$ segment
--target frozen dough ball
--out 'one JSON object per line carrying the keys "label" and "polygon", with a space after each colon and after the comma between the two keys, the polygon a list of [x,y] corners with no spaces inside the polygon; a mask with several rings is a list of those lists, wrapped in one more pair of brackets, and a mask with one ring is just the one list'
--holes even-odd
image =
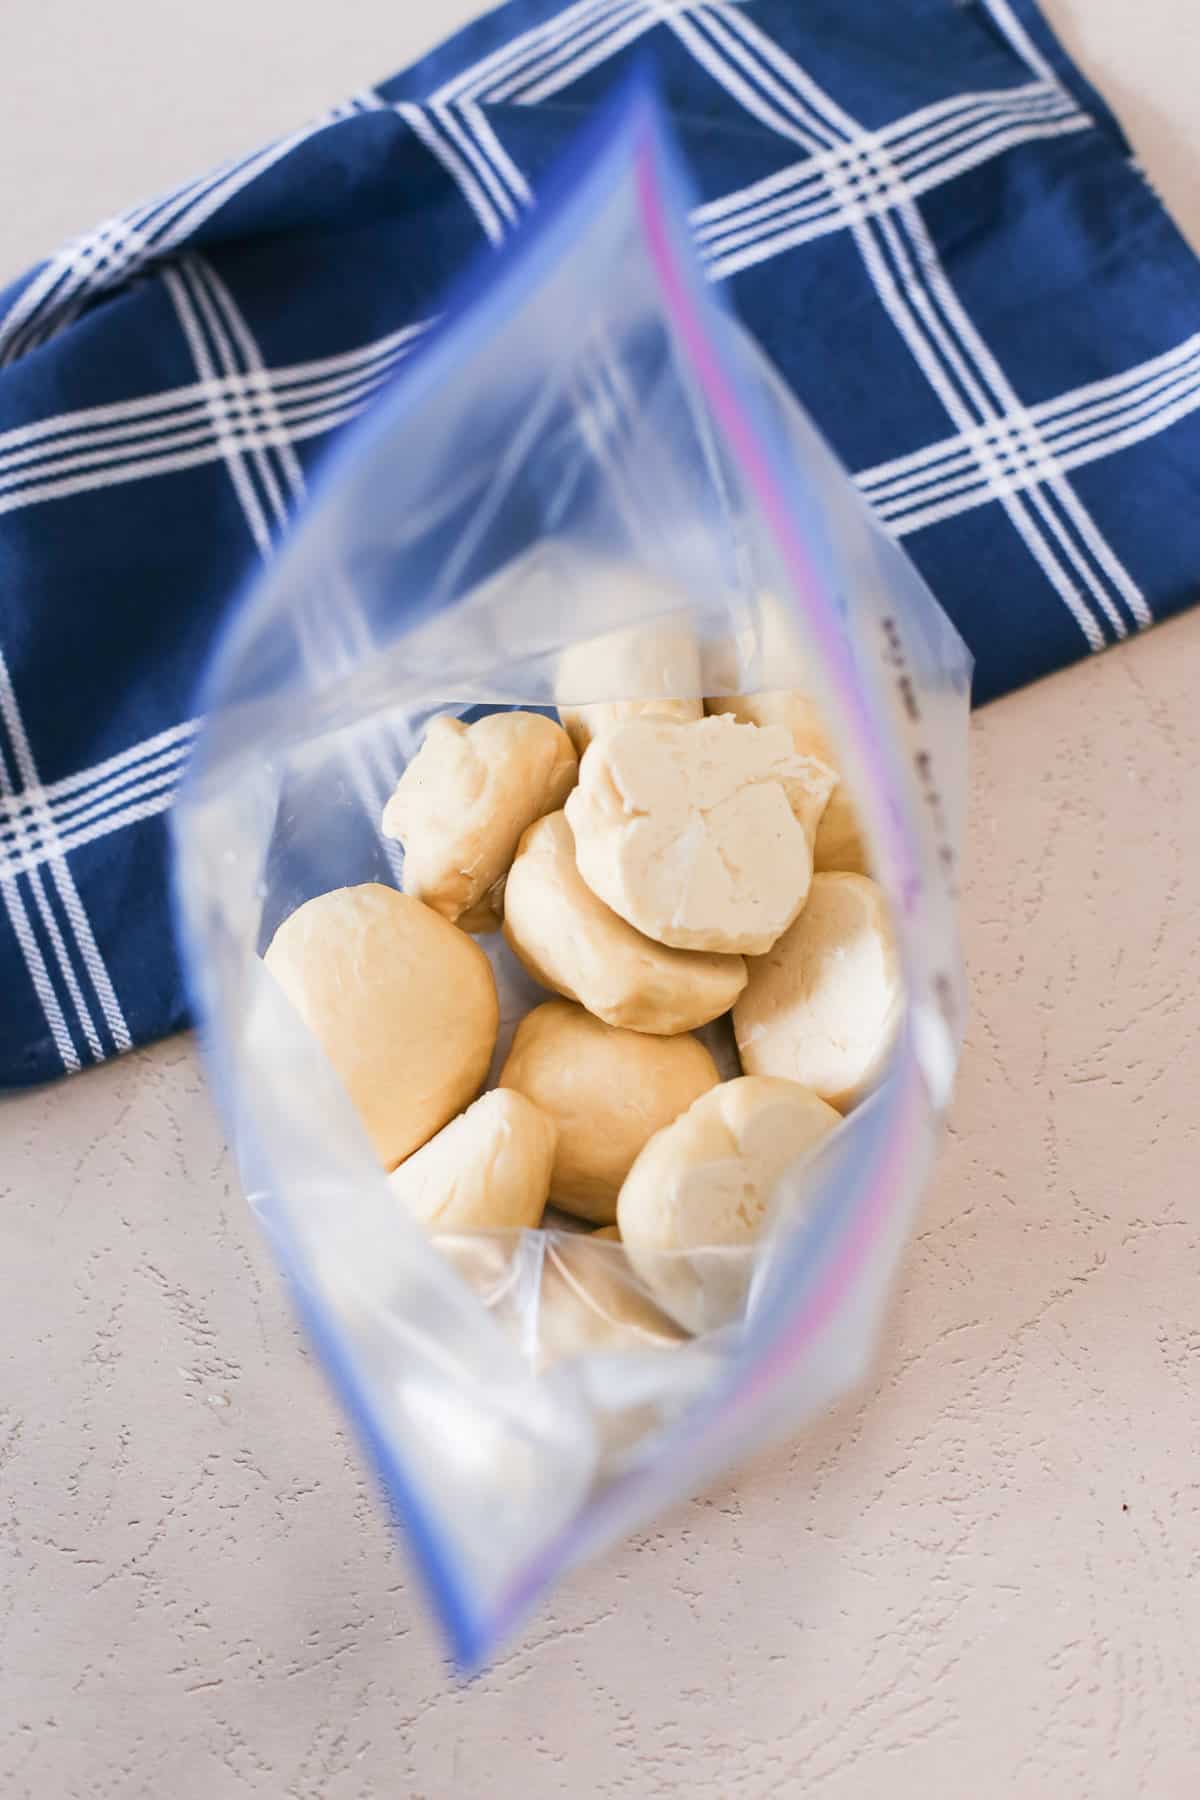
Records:
{"label": "frozen dough ball", "polygon": [[418,900],[377,883],[334,890],[304,903],[276,930],[264,962],[325,1052],[356,1106],[379,1159],[390,1169],[426,1141],[475,1096],[485,1078],[499,1028],[497,988],[486,955],[470,938]]}
{"label": "frozen dough ball", "polygon": [[564,812],[558,811],[535,822],[524,835],[506,885],[504,933],[511,947],[535,981],[581,1004],[606,1023],[656,1035],[672,1035],[700,1027],[728,1010],[746,983],[745,962],[741,956],[671,948],[643,935],[597,897],[578,873],[573,836]]}
{"label": "frozen dough ball", "polygon": [[751,1256],[730,1254],[750,1247],[763,1224],[782,1175],[798,1163],[840,1122],[840,1114],[809,1090],[789,1080],[752,1076],[729,1081],[701,1096],[680,1118],[654,1136],[640,1153],[621,1190],[617,1222],[628,1258],[667,1312],[693,1333],[715,1328],[740,1316],[751,1271]]}
{"label": "frozen dough ball", "polygon": [[[685,617],[677,617],[619,630],[571,645],[560,657],[556,677],[556,692],[564,697],[558,705],[559,716],[579,756],[599,734],[633,717],[650,716],[681,722],[699,719],[703,712],[700,654],[694,634]],[[594,703],[577,703],[587,693],[601,696]]]}
{"label": "frozen dough ball", "polygon": [[813,838],[813,866],[818,871],[834,870],[866,873],[870,865],[858,814],[841,774],[837,756],[817,703],[803,692],[781,689],[746,695],[708,698],[704,704],[709,715],[727,714],[744,723],[784,726],[790,733],[796,751],[823,764],[830,771],[830,787],[824,799],[815,791],[813,805],[805,822]]}
{"label": "frozen dough ball", "polygon": [[732,699],[717,699],[705,702],[710,713],[728,713],[742,722],[783,725],[790,730],[797,753],[811,757],[829,769],[831,779],[827,798],[822,800],[818,791],[805,821],[813,837],[813,863],[815,871],[869,872],[870,862],[860,816],[840,772],[837,757],[814,702],[798,692],[782,691]]}
{"label": "frozen dough ball", "polygon": [[404,889],[449,919],[474,930],[494,929],[500,909],[500,892],[522,833],[538,816],[561,807],[577,776],[577,759],[565,732],[553,720],[536,713],[516,711],[488,715],[469,725],[443,714],[430,722],[423,745],[402,776],[384,811],[381,830],[404,845]]}
{"label": "frozen dough ball", "polygon": [[566,1211],[603,1225],[615,1221],[617,1196],[634,1159],[648,1139],[720,1079],[710,1053],[692,1036],[660,1037],[610,1026],[567,1001],[551,1001],[536,1008],[520,1022],[499,1083],[523,1093],[558,1124],[558,1140],[550,1188],[552,1200]]}
{"label": "frozen dough ball", "polygon": [[615,728],[589,747],[565,812],[575,839],[578,869],[589,887],[628,923],[656,941],[679,948],[757,955],[768,949],[797,915],[806,898],[812,871],[811,841],[802,819],[812,809],[814,790],[829,784],[825,766],[795,753],[787,730],[739,723],[724,716],[684,724],[638,719]]}
{"label": "frozen dough ball", "polygon": [[807,906],[796,922],[766,955],[751,961],[748,984],[734,1009],[734,1030],[743,1068],[748,1074],[781,1076],[805,1084],[843,1112],[854,1105],[878,1078],[890,1047],[902,1006],[902,983],[887,902],[877,883],[858,873],[830,872],[814,875]]}
{"label": "frozen dough ball", "polygon": [[709,698],[704,702],[708,715],[728,715],[740,722],[762,726],[777,725],[785,727],[792,736],[794,746],[800,754],[810,756],[831,766],[835,764],[833,748],[816,703],[801,693],[789,690],[771,690],[753,694]]}
{"label": "frozen dough ball", "polygon": [[529,1229],[539,1225],[548,1195],[557,1131],[552,1119],[514,1090],[496,1089],[483,1095],[399,1166],[389,1177],[389,1185],[413,1217],[433,1231],[450,1233],[476,1229]]}

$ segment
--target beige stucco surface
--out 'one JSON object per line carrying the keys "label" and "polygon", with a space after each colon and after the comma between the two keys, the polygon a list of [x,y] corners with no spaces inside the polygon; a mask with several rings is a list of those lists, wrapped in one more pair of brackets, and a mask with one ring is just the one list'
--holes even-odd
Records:
{"label": "beige stucco surface", "polygon": [[[187,1037],[0,1108],[0,1793],[8,1799],[449,1796],[933,1797],[1182,1800],[1200,1790],[1200,1229],[1200,704],[1200,612],[979,714],[972,729],[972,814],[965,920],[974,1010],[952,1130],[912,1249],[870,1390],[817,1428],[572,1579],[492,1672],[466,1693],[450,1689],[404,1564],[288,1312],[240,1195]],[[303,21],[283,3],[154,8],[140,0],[89,19],[49,5],[7,20],[0,74],[0,164],[10,171],[0,245],[5,270],[135,194],[178,178],[402,61],[456,17],[453,7],[362,5]],[[1120,108],[1160,186],[1200,239],[1200,28],[1193,0],[1058,0],[1047,9]],[[190,59],[167,54],[183,21],[195,39]]]}

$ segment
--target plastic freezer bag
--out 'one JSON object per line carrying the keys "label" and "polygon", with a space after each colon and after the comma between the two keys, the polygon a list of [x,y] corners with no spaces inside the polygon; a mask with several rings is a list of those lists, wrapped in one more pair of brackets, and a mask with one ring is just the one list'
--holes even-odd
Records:
{"label": "plastic freezer bag", "polygon": [[[767,1437],[798,1425],[861,1377],[951,1088],[959,1042],[961,989],[954,881],[963,808],[969,657],[902,552],[884,537],[811,423],[699,274],[687,234],[687,191],[650,95],[632,89],[584,139],[509,250],[487,262],[337,454],[288,543],[236,612],[210,670],[203,729],[173,818],[181,937],[216,1087],[231,1124],[245,1182],[312,1335],[405,1528],[459,1666],[477,1666],[557,1576]],[[464,1235],[435,1244],[395,1203],[343,1087],[260,961],[275,929],[303,900],[341,885],[401,882],[400,848],[379,835],[380,811],[432,715],[652,696],[681,677],[654,649],[683,636],[696,652],[686,698],[794,687],[818,696],[894,914],[908,999],[884,1080],[778,1187],[767,1228],[753,1249],[696,1252],[675,1275],[715,1302],[711,1330],[687,1337],[633,1272],[620,1244],[561,1229]],[[483,937],[502,999],[498,1062],[522,1013],[543,998],[496,934]],[[737,1072],[729,1037],[720,1023],[707,1033],[725,1073]],[[614,676],[613,639],[652,647]]]}

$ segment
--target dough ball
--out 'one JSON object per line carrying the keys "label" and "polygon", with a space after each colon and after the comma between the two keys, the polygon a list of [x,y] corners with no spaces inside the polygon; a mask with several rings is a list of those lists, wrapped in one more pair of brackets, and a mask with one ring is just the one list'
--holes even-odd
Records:
{"label": "dough ball", "polygon": [[502,887],[523,830],[542,814],[561,807],[577,776],[577,760],[566,734],[554,721],[539,714],[517,711],[487,715],[469,725],[443,714],[430,722],[422,747],[403,774],[383,813],[383,835],[399,840],[405,848],[404,890],[472,931],[496,928]]}
{"label": "dough ball", "polygon": [[[560,655],[555,690],[564,697],[558,706],[559,716],[580,758],[595,737],[630,718],[648,716],[683,722],[699,719],[703,713],[700,655],[695,637],[686,618],[677,617],[619,630],[574,644]],[[589,693],[614,697],[587,704],[568,704],[570,700]]]}
{"label": "dough ball", "polygon": [[841,1122],[839,1114],[811,1091],[789,1080],[752,1076],[729,1081],[701,1096],[680,1118],[654,1136],[640,1153],[621,1190],[617,1218],[622,1241],[631,1262],[665,1309],[690,1331],[697,1333],[729,1322],[742,1312],[753,1259],[728,1253],[751,1245],[763,1224],[781,1177]]}
{"label": "dough ball", "polygon": [[762,726],[777,725],[785,727],[792,735],[794,747],[800,754],[810,756],[832,767],[836,761],[832,745],[816,703],[801,693],[789,690],[772,690],[753,694],[707,698],[704,708],[709,715],[728,715],[740,722]]}
{"label": "dough ball", "polygon": [[555,1000],[535,1008],[520,1022],[499,1083],[523,1093],[556,1122],[559,1134],[550,1189],[553,1202],[578,1217],[604,1224],[615,1221],[618,1192],[636,1156],[648,1139],[720,1079],[710,1053],[692,1036],[658,1037],[606,1025],[577,1005]]}
{"label": "dough ball", "polygon": [[726,715],[743,724],[782,727],[789,732],[795,752],[823,768],[825,776],[814,779],[798,813],[812,843],[818,834],[820,823],[839,782],[831,744],[815,704],[800,694],[781,690],[751,695],[705,700],[706,710],[712,716]]}
{"label": "dough ball", "polygon": [[596,896],[578,873],[571,829],[561,810],[536,821],[524,835],[507,881],[504,932],[511,947],[535,981],[581,1004],[604,1022],[656,1035],[674,1035],[701,1026],[728,1010],[746,983],[745,962],[740,956],[671,948],[643,935]]}
{"label": "dough ball", "polygon": [[483,1095],[398,1167],[389,1177],[389,1186],[415,1218],[435,1232],[456,1232],[477,1229],[516,1229],[537,1227],[547,1200],[557,1132],[552,1120],[519,1092],[497,1088]]}
{"label": "dough ball", "polygon": [[727,714],[744,723],[782,726],[789,730],[796,751],[827,766],[831,777],[830,790],[824,802],[814,795],[814,807],[804,821],[813,839],[813,866],[818,871],[834,870],[867,873],[870,865],[858,814],[841,775],[837,756],[816,702],[800,691],[782,689],[741,696],[708,698],[705,703],[708,714]]}
{"label": "dough ball", "polygon": [[581,766],[580,783],[569,797],[565,814],[574,834],[579,871],[592,891],[635,928],[662,943],[681,948],[757,955],[768,949],[797,915],[806,898],[812,871],[811,841],[802,820],[822,786],[827,799],[829,774],[824,765],[797,755],[784,728],[744,725],[724,716],[683,724],[638,719],[614,728],[590,747]]}
{"label": "dough ball", "polygon": [[389,1170],[425,1142],[476,1095],[486,1075],[500,1022],[497,992],[488,958],[470,938],[419,901],[383,885],[373,883],[334,890],[304,903],[276,930],[264,962],[323,1049],[355,1104],[378,1157]]}
{"label": "dough ball", "polygon": [[826,872],[814,876],[807,905],[797,921],[767,954],[751,962],[748,985],[734,1008],[734,1030],[743,1067],[748,1074],[781,1076],[805,1084],[843,1112],[854,1105],[879,1077],[902,1009],[901,977],[887,903],[881,889],[871,878],[856,873]]}

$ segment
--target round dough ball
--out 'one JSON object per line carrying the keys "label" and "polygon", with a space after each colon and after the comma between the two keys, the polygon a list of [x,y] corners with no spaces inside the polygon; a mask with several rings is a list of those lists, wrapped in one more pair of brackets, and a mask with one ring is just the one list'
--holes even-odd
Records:
{"label": "round dough ball", "polygon": [[405,845],[404,889],[446,917],[474,931],[496,928],[503,884],[523,830],[542,814],[560,808],[577,777],[577,758],[563,729],[550,718],[524,711],[490,714],[469,725],[446,715],[431,720],[422,747],[402,775],[383,813],[382,832]]}
{"label": "round dough ball", "polygon": [[652,1138],[637,1158],[620,1192],[617,1224],[629,1259],[666,1311],[693,1333],[718,1327],[741,1315],[753,1259],[729,1253],[751,1245],[763,1224],[781,1177],[841,1122],[839,1114],[809,1090],[791,1081],[751,1076],[727,1082],[700,1097],[680,1118]]}
{"label": "round dough ball", "polygon": [[434,1231],[456,1232],[477,1229],[516,1229],[537,1227],[547,1200],[557,1134],[555,1123],[521,1093],[497,1088],[483,1095],[398,1167],[388,1178],[390,1187],[416,1219]]}
{"label": "round dough ball", "polygon": [[421,902],[376,883],[327,892],[303,904],[276,930],[264,962],[325,1052],[358,1111],[377,1155],[388,1170],[424,1143],[476,1095],[486,1075],[500,1023],[497,991],[488,958],[471,939]]}
{"label": "round dough ball", "polygon": [[707,715],[730,715],[737,721],[761,726],[781,725],[791,733],[794,747],[801,754],[810,756],[833,767],[836,761],[831,742],[817,704],[801,692],[779,689],[744,695],[706,698],[705,705]]}
{"label": "round dough ball", "polygon": [[[700,653],[687,616],[674,616],[645,625],[623,628],[569,646],[560,657],[556,677],[556,691],[565,697],[558,707],[559,716],[580,758],[596,736],[629,719],[644,716],[686,722],[703,716]],[[619,697],[585,704],[567,704],[570,697],[590,693]],[[626,587],[630,578],[620,578]]]}
{"label": "round dough ball", "polygon": [[727,714],[744,723],[781,725],[790,731],[795,751],[826,766],[832,779],[826,800],[816,802],[813,812],[804,820],[813,840],[813,870],[869,873],[870,863],[859,817],[841,774],[838,758],[817,703],[800,690],[780,689],[744,695],[706,698],[705,709],[709,715]]}
{"label": "round dough ball", "polygon": [[819,833],[819,826],[838,784],[836,764],[829,738],[822,724],[817,706],[801,694],[786,689],[750,695],[706,699],[705,705],[708,715],[728,715],[740,723],[784,727],[790,734],[795,751],[825,771],[824,776],[815,775],[798,813],[812,843]]}
{"label": "round dough ball", "polygon": [[537,820],[523,836],[506,885],[504,933],[511,947],[535,981],[581,1004],[604,1022],[656,1035],[673,1035],[700,1027],[728,1010],[746,983],[745,961],[739,956],[671,948],[643,935],[597,897],[578,873],[573,836],[564,811]]}
{"label": "round dough ball", "polygon": [[566,816],[574,835],[579,872],[593,892],[643,934],[678,948],[758,955],[766,951],[794,919],[805,901],[812,872],[811,843],[802,819],[823,783],[827,799],[829,773],[825,766],[795,754],[788,731],[715,717],[684,724],[639,719],[617,727],[591,745],[581,766],[580,783],[568,798]]}
{"label": "round dough ball", "polygon": [[617,1196],[634,1159],[648,1139],[720,1079],[710,1053],[692,1036],[657,1037],[607,1025],[576,1005],[553,1000],[534,1009],[519,1023],[499,1084],[522,1092],[557,1123],[559,1135],[550,1187],[553,1202],[579,1217],[604,1224],[615,1221]]}
{"label": "round dough ball", "polygon": [[875,1082],[886,1058],[902,1008],[901,974],[886,899],[875,881],[858,873],[826,872],[814,876],[807,905],[797,921],[766,955],[751,962],[748,985],[734,1008],[734,1031],[743,1067],[749,1074],[781,1076],[805,1084],[843,1112],[854,1105]]}

